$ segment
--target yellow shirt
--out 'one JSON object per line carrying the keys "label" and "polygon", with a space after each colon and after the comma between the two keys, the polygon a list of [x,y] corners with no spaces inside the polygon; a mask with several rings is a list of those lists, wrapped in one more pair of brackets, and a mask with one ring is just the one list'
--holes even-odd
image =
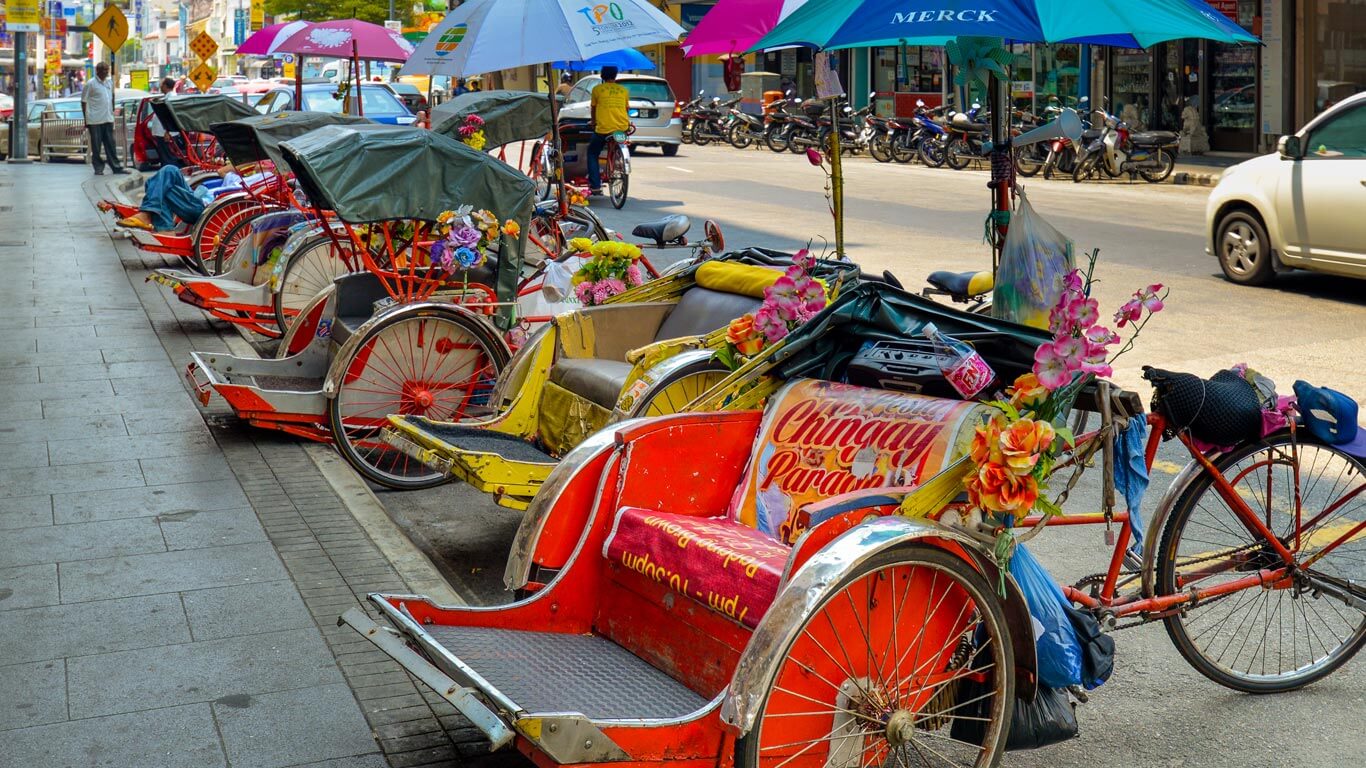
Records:
{"label": "yellow shirt", "polygon": [[594,88],[591,94],[596,133],[602,135],[617,132],[626,132],[630,126],[628,114],[629,94],[624,86],[611,82],[603,82]]}

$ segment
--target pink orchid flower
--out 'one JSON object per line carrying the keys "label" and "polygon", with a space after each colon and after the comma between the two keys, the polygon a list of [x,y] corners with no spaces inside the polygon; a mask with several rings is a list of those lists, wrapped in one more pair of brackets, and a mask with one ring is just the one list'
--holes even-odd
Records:
{"label": "pink orchid flower", "polygon": [[1055,341],[1052,346],[1054,354],[1063,359],[1068,370],[1073,371],[1080,369],[1088,350],[1088,344],[1085,340],[1075,337],[1068,337]]}
{"label": "pink orchid flower", "polygon": [[1040,346],[1036,351],[1033,370],[1041,385],[1051,390],[1057,390],[1071,382],[1071,374],[1066,359],[1056,351],[1055,344],[1047,343]]}
{"label": "pink orchid flower", "polygon": [[1136,322],[1142,317],[1144,307],[1143,302],[1139,299],[1133,299],[1121,306],[1114,316],[1114,321],[1118,327],[1123,328],[1127,323]]}

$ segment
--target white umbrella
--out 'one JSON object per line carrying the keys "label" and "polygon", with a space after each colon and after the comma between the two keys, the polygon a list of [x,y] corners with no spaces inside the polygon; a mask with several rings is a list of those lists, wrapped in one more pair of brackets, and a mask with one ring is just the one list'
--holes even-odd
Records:
{"label": "white umbrella", "polygon": [[402,69],[403,74],[445,75],[461,77],[556,61],[582,61],[604,53],[656,43],[675,42],[685,31],[648,0],[609,0],[601,2],[578,0],[470,0],[446,16],[419,45]]}

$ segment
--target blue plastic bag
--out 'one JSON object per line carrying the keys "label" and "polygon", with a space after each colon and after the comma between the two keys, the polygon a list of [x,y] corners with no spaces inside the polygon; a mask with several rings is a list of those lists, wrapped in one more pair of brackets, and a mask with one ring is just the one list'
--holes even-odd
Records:
{"label": "blue plastic bag", "polygon": [[1009,570],[1024,594],[1034,627],[1039,680],[1050,688],[1062,688],[1082,684],[1082,649],[1064,608],[1067,604],[1065,596],[1047,571],[1023,544],[1017,544],[1009,562]]}

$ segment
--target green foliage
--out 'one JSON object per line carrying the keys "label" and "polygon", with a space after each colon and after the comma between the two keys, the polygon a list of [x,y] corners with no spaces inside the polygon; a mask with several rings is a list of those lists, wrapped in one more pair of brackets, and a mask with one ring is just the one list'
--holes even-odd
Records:
{"label": "green foliage", "polygon": [[[389,0],[266,0],[266,11],[278,19],[300,19],[317,22],[353,18],[381,25],[388,18]],[[411,1],[395,0],[394,5],[395,16],[406,25],[411,22]]]}

